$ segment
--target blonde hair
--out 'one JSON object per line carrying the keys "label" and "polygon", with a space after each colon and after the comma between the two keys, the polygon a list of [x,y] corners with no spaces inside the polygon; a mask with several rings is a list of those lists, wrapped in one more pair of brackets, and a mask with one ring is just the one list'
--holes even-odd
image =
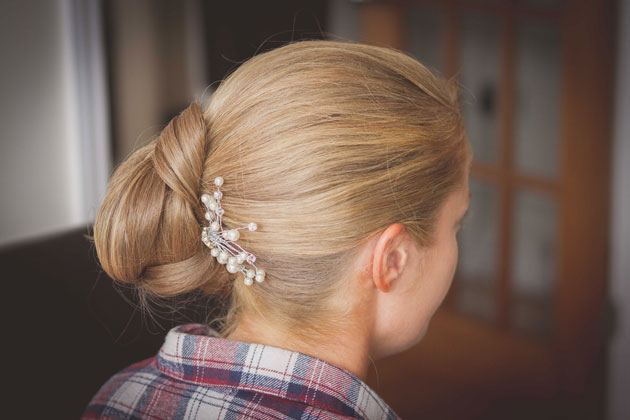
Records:
{"label": "blonde hair", "polygon": [[[244,313],[262,318],[266,322],[294,332],[297,339],[325,335],[348,315],[331,305],[359,245],[399,221],[422,247],[433,244],[437,214],[446,197],[462,184],[471,155],[459,107],[457,84],[437,77],[414,58],[398,50],[349,42],[301,40],[250,58],[223,81],[203,112],[195,102],[168,123],[156,140],[132,153],[114,172],[102,204],[95,218],[93,239],[102,268],[116,281],[137,286],[142,293],[158,296],[173,296],[197,289],[227,298],[227,312],[217,329],[224,338],[231,333]],[[200,194],[213,192],[215,176],[223,176],[223,224],[226,229],[257,222],[258,231],[243,231],[237,243],[257,257],[256,265],[266,271],[266,281],[247,286],[219,264],[201,240],[201,228],[206,224]]]}

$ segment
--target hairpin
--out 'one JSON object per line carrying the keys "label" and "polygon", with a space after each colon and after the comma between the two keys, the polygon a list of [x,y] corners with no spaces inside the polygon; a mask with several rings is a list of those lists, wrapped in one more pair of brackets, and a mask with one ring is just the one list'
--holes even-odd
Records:
{"label": "hairpin", "polygon": [[[211,249],[211,255],[216,258],[220,264],[226,264],[226,269],[231,273],[242,272],[244,276],[244,283],[249,286],[253,284],[253,277],[258,282],[263,282],[265,278],[265,271],[257,268],[254,264],[256,257],[251,253],[245,250],[235,242],[240,236],[239,229],[247,229],[251,231],[257,230],[257,224],[251,221],[247,226],[234,228],[229,230],[224,230],[222,224],[222,216],[225,212],[219,203],[223,195],[220,189],[224,181],[222,177],[218,176],[213,180],[218,189],[214,192],[213,197],[208,194],[201,195],[201,200],[206,207],[205,218],[210,224],[204,227],[202,233],[202,242]],[[255,271],[244,266],[242,262],[247,262],[255,268]]]}

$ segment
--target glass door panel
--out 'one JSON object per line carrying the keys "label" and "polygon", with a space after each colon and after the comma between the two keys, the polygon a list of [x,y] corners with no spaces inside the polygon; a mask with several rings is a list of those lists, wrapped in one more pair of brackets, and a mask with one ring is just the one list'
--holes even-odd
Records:
{"label": "glass door panel", "polygon": [[532,190],[518,189],[515,196],[514,207],[515,213],[513,217],[511,291],[512,298],[511,315],[511,325],[518,329],[543,334],[549,333],[551,328],[551,311],[556,279],[557,247],[556,235],[557,231],[557,203],[555,197]]}
{"label": "glass door panel", "polygon": [[514,159],[518,171],[531,175],[555,179],[558,171],[559,100],[560,92],[560,39],[557,27],[549,23],[526,19],[522,19],[518,22],[515,76],[516,87],[515,112],[515,136]]}
{"label": "glass door panel", "polygon": [[462,106],[469,139],[471,143],[476,161],[491,164],[497,164],[498,154],[498,139],[497,84],[499,80],[500,64],[499,23],[496,17],[472,12],[468,12],[462,16],[461,29],[461,51],[460,72],[462,88]]}
{"label": "glass door panel", "polygon": [[444,61],[443,52],[443,39],[444,18],[443,11],[434,5],[428,4],[415,4],[410,6],[408,10],[406,31],[407,49],[411,54],[423,64],[438,74],[442,74]]}
{"label": "glass door panel", "polygon": [[458,311],[473,316],[490,320],[494,318],[496,310],[495,295],[496,288],[499,227],[499,200],[497,187],[493,184],[476,180],[471,177],[469,181],[469,187],[472,193],[468,219],[458,234],[459,254],[455,292],[455,305]]}

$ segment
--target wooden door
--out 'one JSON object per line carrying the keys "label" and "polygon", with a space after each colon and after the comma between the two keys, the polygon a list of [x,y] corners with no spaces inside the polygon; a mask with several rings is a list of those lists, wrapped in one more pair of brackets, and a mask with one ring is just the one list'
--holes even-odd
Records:
{"label": "wooden door", "polygon": [[581,0],[450,1],[385,1],[364,3],[361,7],[361,41],[407,51],[445,77],[457,77],[464,87],[462,106],[475,157],[470,180],[472,195],[471,216],[459,236],[460,258],[454,284],[422,342],[402,354],[377,362],[367,381],[404,418],[455,419],[602,418],[603,411],[605,337],[603,321],[607,273],[609,157],[611,133],[614,9],[613,1]]}

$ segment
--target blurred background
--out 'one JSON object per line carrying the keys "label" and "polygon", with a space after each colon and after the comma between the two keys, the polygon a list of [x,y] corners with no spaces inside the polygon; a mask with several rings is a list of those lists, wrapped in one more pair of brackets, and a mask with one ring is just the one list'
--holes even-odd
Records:
{"label": "blurred background", "polygon": [[471,217],[460,234],[460,258],[454,283],[423,341],[406,352],[375,363],[367,382],[402,418],[483,419],[626,419],[630,410],[630,186],[630,0],[467,0],[329,1],[79,0],[3,0],[0,4],[0,53],[2,57],[0,111],[0,265],[4,284],[8,358],[14,407],[25,417],[54,414],[60,418],[76,418],[101,384],[120,368],[156,353],[168,328],[184,319],[181,313],[168,313],[157,323],[141,317],[132,292],[116,288],[98,266],[95,253],[85,239],[114,167],[136,148],[153,139],[169,121],[193,100],[205,103],[223,78],[249,57],[299,39],[337,39],[389,46],[409,52],[443,78],[456,76],[463,85],[462,105],[475,158],[471,175]]}

